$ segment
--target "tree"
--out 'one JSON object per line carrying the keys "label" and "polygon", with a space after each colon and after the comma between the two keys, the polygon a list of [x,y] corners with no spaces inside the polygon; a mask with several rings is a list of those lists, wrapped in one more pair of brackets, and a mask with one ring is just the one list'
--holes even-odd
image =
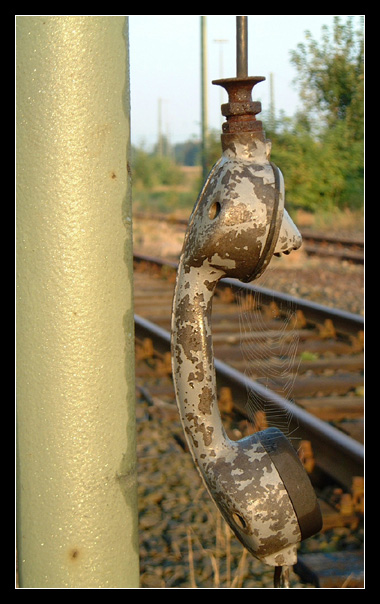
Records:
{"label": "tree", "polygon": [[273,132],[266,127],[266,134],[272,142],[272,149],[271,158],[281,169],[285,178],[287,206],[301,208],[312,212],[319,208],[328,209],[338,205],[345,185],[345,181],[341,168],[341,163],[338,156],[325,144],[312,135],[302,119],[284,117],[280,128]]}
{"label": "tree", "polygon": [[[346,23],[342,23],[339,17],[334,17],[332,32],[327,26],[323,26],[323,35],[320,45],[313,39],[310,32],[306,32],[307,44],[299,44],[296,51],[291,51],[291,60],[298,72],[297,82],[300,88],[300,95],[304,105],[303,110],[296,118],[299,129],[302,124],[303,129],[315,138],[314,151],[310,154],[314,161],[308,166],[309,174],[320,174],[315,180],[318,184],[314,201],[319,204],[323,199],[334,206],[360,208],[363,203],[364,167],[364,42],[362,22],[360,29],[354,30],[353,18],[348,18]],[[309,154],[313,145],[308,146]]]}
{"label": "tree", "polygon": [[132,169],[133,181],[135,185],[140,185],[146,188],[153,188],[160,185],[178,185],[182,183],[183,179],[183,174],[179,168],[171,158],[149,153],[139,148],[132,148]]}
{"label": "tree", "polygon": [[305,33],[308,44],[299,44],[296,51],[291,51],[291,61],[298,71],[297,83],[300,87],[300,95],[304,103],[305,110],[309,115],[316,113],[318,118],[324,120],[330,128],[340,121],[348,120],[353,134],[361,136],[363,132],[362,126],[363,120],[364,88],[364,39],[362,27],[355,31],[351,16],[344,25],[337,15],[334,20],[332,33],[327,26],[322,26],[323,33],[321,45],[314,41],[309,31]]}
{"label": "tree", "polygon": [[190,166],[195,166],[200,164],[200,160],[201,146],[200,141],[193,139],[194,140],[189,140],[182,143],[177,143],[174,147],[174,156],[177,163],[181,165]]}

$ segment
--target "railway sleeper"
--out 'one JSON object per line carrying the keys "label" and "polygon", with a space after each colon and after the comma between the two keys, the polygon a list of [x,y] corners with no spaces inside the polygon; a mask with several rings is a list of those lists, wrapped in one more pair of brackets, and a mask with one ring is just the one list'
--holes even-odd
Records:
{"label": "railway sleeper", "polygon": [[[358,387],[363,385],[363,376],[351,373],[343,374],[338,373],[331,376],[295,376],[294,382],[289,374],[284,377],[260,378],[256,378],[256,382],[276,392],[288,392],[292,398],[296,398],[304,396],[314,396],[319,394],[321,396],[329,394],[334,395],[345,394],[350,391],[354,391]],[[289,383],[292,384],[290,393]]]}

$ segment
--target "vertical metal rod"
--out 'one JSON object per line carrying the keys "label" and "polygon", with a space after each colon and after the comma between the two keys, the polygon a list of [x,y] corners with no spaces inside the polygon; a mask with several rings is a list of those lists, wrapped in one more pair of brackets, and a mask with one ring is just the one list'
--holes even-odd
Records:
{"label": "vertical metal rod", "polygon": [[240,78],[248,77],[248,37],[247,16],[236,16],[236,57],[237,77]]}

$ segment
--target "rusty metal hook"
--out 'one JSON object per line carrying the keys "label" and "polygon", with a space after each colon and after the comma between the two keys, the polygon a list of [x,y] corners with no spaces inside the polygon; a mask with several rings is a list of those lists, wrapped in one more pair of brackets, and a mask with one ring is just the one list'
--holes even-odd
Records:
{"label": "rusty metal hook", "polygon": [[274,587],[277,588],[289,588],[290,586],[289,575],[289,567],[285,566],[276,566],[274,570]]}

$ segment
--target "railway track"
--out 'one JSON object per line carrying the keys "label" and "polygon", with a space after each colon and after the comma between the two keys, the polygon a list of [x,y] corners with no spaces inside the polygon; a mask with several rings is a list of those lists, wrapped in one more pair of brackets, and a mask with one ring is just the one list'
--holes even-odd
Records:
{"label": "railway track", "polygon": [[349,261],[360,264],[364,264],[364,240],[357,238],[347,238],[335,236],[327,236],[322,233],[302,231],[302,236],[305,243],[305,250],[308,255],[317,255],[321,257],[333,257],[337,259]]}
{"label": "railway track", "polygon": [[[334,508],[322,501],[324,527],[356,525],[358,505],[362,509],[362,478],[364,473],[363,430],[363,321],[362,317],[297,299],[262,288],[225,279],[221,282],[213,302],[213,340],[220,409],[230,437],[237,438],[270,425],[279,426],[292,441],[315,485],[333,484],[341,487],[346,507],[343,517],[339,510],[343,505],[341,499]],[[174,393],[170,378],[170,323],[176,264],[136,254],[134,275],[136,346],[138,358],[155,354],[159,373],[169,378],[160,396],[174,403]],[[304,559],[300,563],[300,573],[307,575],[310,569]]]}
{"label": "railway track", "polygon": [[[363,389],[363,337],[364,321],[362,317],[247,284],[226,279],[222,281],[214,300],[213,311],[213,338],[215,363],[219,387],[225,394],[229,388],[234,406],[254,424],[260,420],[283,428],[284,432],[293,439],[310,441],[318,467],[347,488],[351,485],[353,476],[362,475],[364,462]],[[151,337],[162,350],[169,351],[171,308],[176,264],[136,255],[135,294],[136,330],[144,338]]]}
{"label": "railway track", "polygon": [[[311,256],[328,257],[334,258],[338,260],[343,260],[358,264],[364,264],[364,239],[357,237],[348,237],[333,235],[327,235],[324,233],[308,230],[303,230],[301,234],[303,239],[303,249],[306,254]],[[181,228],[185,229],[188,223],[188,220],[161,214],[152,214],[136,213],[133,218],[139,221],[144,221],[149,220],[158,222],[166,222],[170,224],[174,224]]]}

